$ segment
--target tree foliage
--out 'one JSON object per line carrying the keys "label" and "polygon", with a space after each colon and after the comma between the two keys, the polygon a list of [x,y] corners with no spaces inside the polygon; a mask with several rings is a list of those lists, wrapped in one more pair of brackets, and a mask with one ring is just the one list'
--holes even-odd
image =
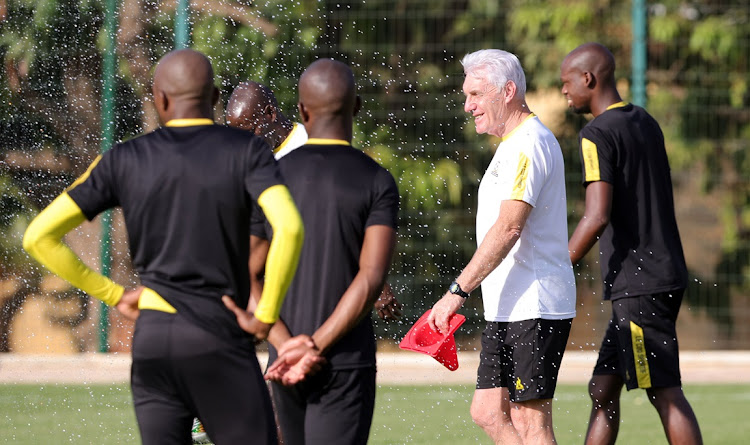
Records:
{"label": "tree foliage", "polygon": [[[497,141],[476,135],[463,110],[461,56],[479,48],[498,47],[518,54],[526,71],[530,90],[558,90],[559,64],[566,53],[585,41],[601,41],[613,51],[618,64],[617,75],[626,90],[631,68],[631,1],[619,0],[436,0],[300,1],[191,0],[191,45],[210,56],[224,102],[238,82],[251,78],[271,86],[289,117],[296,116],[296,83],[300,73],[316,57],[336,57],[353,66],[365,107],[356,122],[355,142],[392,171],[399,184],[403,202],[400,255],[394,268],[420,295],[438,292],[474,252],[472,215],[477,183]],[[735,276],[749,277],[750,201],[748,141],[750,137],[750,8],[743,1],[649,1],[648,74],[649,110],[663,126],[674,170],[696,169],[704,173],[704,191],[723,190],[724,258],[719,267]],[[27,193],[25,208],[42,206],[85,167],[99,151],[103,0],[0,0],[0,58],[3,62],[0,95],[0,155],[4,161],[0,182],[10,195],[12,186]],[[118,3],[120,28],[117,35],[116,138],[123,139],[158,126],[149,91],[152,65],[173,46],[174,3],[151,0],[123,0]],[[570,114],[560,132],[569,172],[577,171],[574,133],[586,122]],[[18,207],[3,206],[2,222]],[[15,237],[10,226],[2,226],[3,235]],[[747,278],[733,283],[747,288]],[[575,197],[570,208],[580,206]]]}

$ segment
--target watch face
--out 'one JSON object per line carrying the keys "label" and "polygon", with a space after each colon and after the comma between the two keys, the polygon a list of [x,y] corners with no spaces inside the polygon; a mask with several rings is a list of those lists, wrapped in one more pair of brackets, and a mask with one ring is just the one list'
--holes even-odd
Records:
{"label": "watch face", "polygon": [[457,282],[452,282],[449,288],[449,290],[450,292],[455,294],[460,291],[459,290],[460,288]]}

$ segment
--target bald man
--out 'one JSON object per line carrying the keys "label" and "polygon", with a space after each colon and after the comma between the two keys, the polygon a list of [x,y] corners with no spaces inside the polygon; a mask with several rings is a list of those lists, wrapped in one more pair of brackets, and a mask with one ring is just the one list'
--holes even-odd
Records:
{"label": "bald man", "polygon": [[[367,155],[351,146],[353,118],[360,106],[352,71],[343,63],[326,58],[312,63],[300,77],[298,110],[310,138],[304,146],[279,159],[279,167],[300,210],[307,234],[298,271],[290,287],[281,316],[287,329],[281,324],[274,327],[269,335],[271,364],[265,376],[272,381],[272,395],[285,444],[364,444],[368,439],[375,399],[375,338],[370,314],[374,303],[383,287],[395,245],[399,194],[393,177]],[[317,374],[307,374],[306,359],[324,356],[327,364]],[[238,317],[248,317],[241,310]]]}
{"label": "bald man", "polygon": [[[204,55],[190,49],[165,54],[154,71],[153,97],[163,128],[119,144],[96,159],[85,173],[36,217],[26,231],[24,245],[31,255],[54,272],[91,295],[137,319],[133,341],[132,390],[137,419],[143,444],[189,444],[192,418],[199,415],[215,443],[246,443],[249,437],[262,444],[275,444],[277,440],[270,399],[254,350],[255,339],[264,339],[279,315],[283,297],[296,268],[303,237],[302,222],[265,141],[246,132],[214,124],[211,118],[218,96],[210,63]],[[142,285],[130,291],[87,268],[60,239],[80,223],[116,205],[123,209],[133,263]],[[252,199],[258,202],[276,233],[270,247],[265,289],[253,314],[249,314],[242,330],[223,301],[246,308],[249,294],[248,243]]]}
{"label": "bald man", "polygon": [[[293,122],[283,114],[273,92],[266,86],[253,81],[246,81],[236,86],[228,101],[226,111],[226,120],[228,125],[249,131],[265,139],[273,149],[274,156],[277,160],[306,143],[309,138],[303,124]],[[259,279],[263,273],[268,245],[267,228],[258,223],[253,225],[257,230],[251,234],[251,257],[250,261],[251,281],[251,289],[255,295],[260,295],[261,285]],[[386,283],[382,292],[376,302],[374,308],[379,317],[385,321],[398,320],[401,316],[402,305],[397,299],[390,285]],[[262,212],[258,217],[262,221]]]}
{"label": "bald man", "polygon": [[675,325],[687,282],[687,271],[675,215],[670,171],[662,132],[658,124],[644,109],[623,101],[615,85],[615,58],[607,48],[597,43],[586,43],[569,53],[561,65],[562,90],[572,111],[580,114],[591,113],[595,117],[581,131],[579,136],[585,192],[585,213],[568,242],[571,262],[576,265],[598,240],[604,288],[604,299],[612,301],[612,317],[602,343],[589,387],[593,405],[586,440],[587,444],[614,444],[620,423],[620,397],[622,387],[645,389],[662,422],[669,444],[701,444],[702,440],[696,417],[681,388],[678,347]]}
{"label": "bald man", "polygon": [[275,158],[279,159],[293,150],[303,145],[307,141],[308,136],[303,125],[293,122],[284,115],[279,107],[274,93],[266,86],[252,81],[248,81],[240,84],[235,88],[227,103],[226,118],[228,125],[246,130],[265,139],[273,149]]}

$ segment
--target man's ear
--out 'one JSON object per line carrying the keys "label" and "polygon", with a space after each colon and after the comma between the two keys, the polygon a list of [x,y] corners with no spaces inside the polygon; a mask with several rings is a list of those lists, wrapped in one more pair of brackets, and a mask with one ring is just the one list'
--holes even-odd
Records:
{"label": "man's ear", "polygon": [[503,90],[504,90],[504,100],[506,104],[509,103],[515,98],[517,90],[517,86],[516,86],[515,82],[508,80],[510,81],[507,81]]}
{"label": "man's ear", "polygon": [[166,112],[169,106],[169,100],[166,94],[162,90],[154,88],[152,91],[154,99],[154,104],[157,110],[160,115]]}
{"label": "man's ear", "polygon": [[593,73],[589,72],[584,72],[583,74],[584,80],[584,84],[587,88],[591,89],[595,88],[597,84],[597,80]]}
{"label": "man's ear", "polygon": [[212,105],[216,105],[218,102],[220,95],[219,89],[215,86],[213,87],[212,100]]}
{"label": "man's ear", "polygon": [[358,94],[355,99],[355,102],[353,112],[353,116],[356,116],[361,108],[361,98]]}
{"label": "man's ear", "polygon": [[264,106],[262,110],[262,114],[269,116],[271,121],[275,121],[276,119],[276,108],[269,104],[268,104]]}
{"label": "man's ear", "polygon": [[301,119],[303,124],[308,122],[310,117],[308,112],[307,112],[305,107],[303,103],[302,102],[298,102],[297,106],[299,113]]}

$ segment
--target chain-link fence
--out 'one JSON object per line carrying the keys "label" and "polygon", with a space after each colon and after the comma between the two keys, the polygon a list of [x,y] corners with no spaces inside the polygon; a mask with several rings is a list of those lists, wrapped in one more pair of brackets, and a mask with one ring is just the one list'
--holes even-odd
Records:
{"label": "chain-link fence", "polygon": [[[352,64],[364,106],[356,122],[355,145],[369,152],[396,176],[402,196],[398,249],[389,279],[404,306],[405,318],[398,326],[376,323],[383,339],[399,339],[411,323],[439,297],[475,251],[474,216],[478,183],[498,141],[477,134],[463,109],[461,56],[477,49],[495,47],[516,53],[524,66],[529,84],[528,104],[557,135],[566,160],[571,230],[583,210],[576,134],[587,120],[568,112],[559,89],[559,64],[568,51],[587,41],[600,41],[616,54],[620,92],[630,100],[632,30],[630,1],[447,0],[270,1],[258,6],[239,0],[232,12],[206,7],[193,12],[193,45],[211,56],[225,99],[238,82],[250,78],[269,84],[290,116],[296,116],[296,79],[308,63],[318,57],[334,57]],[[672,167],[678,221],[692,279],[678,325],[683,348],[750,348],[750,206],[750,159],[747,155],[750,135],[750,6],[744,1],[666,1],[648,4],[647,108],[663,126]],[[96,31],[75,34],[83,25],[69,26],[66,39],[45,37],[44,28],[23,31],[31,24],[43,24],[26,5],[0,1],[0,54],[5,59],[0,147],[3,163],[3,239],[3,279],[27,267],[17,256],[19,213],[33,213],[63,187],[59,180],[82,171],[96,146],[85,104],[98,109],[98,56],[92,55]],[[128,26],[119,34],[118,138],[152,127],[154,115],[148,101],[148,65],[170,48],[170,8],[146,2],[138,16],[132,8],[120,20]],[[578,270],[579,307],[571,341],[580,348],[593,348],[600,339],[610,306],[600,301],[599,259],[592,253]],[[27,295],[11,288],[2,292],[2,328],[5,334]],[[462,330],[468,342],[481,324],[481,303],[478,293],[463,311],[471,320]],[[126,248],[117,246],[115,277],[129,277]],[[95,28],[99,12],[66,10],[72,18]],[[43,52],[56,41],[65,41],[66,59],[51,63],[54,52]],[[77,245],[94,256],[99,249],[90,242]],[[45,159],[48,147],[66,162]],[[73,65],[78,50],[89,63]],[[89,99],[71,99],[71,95],[90,93]],[[91,333],[97,328],[75,319]],[[95,350],[82,340],[80,349]],[[70,107],[53,106],[68,100]],[[64,31],[64,23],[50,33]]]}
{"label": "chain-link fence", "polygon": [[[364,138],[359,145],[388,144],[404,158],[416,153],[433,162],[448,156],[460,165],[462,192],[460,203],[441,202],[431,206],[409,198],[403,205],[399,247],[391,279],[407,309],[406,327],[441,295],[475,250],[473,222],[477,184],[497,141],[472,135],[473,127],[463,112],[461,56],[470,51],[488,47],[502,48],[520,55],[531,88],[529,104],[556,133],[566,155],[571,229],[581,216],[583,191],[581,186],[576,133],[587,121],[566,111],[559,92],[558,67],[565,53],[584,41],[596,40],[610,47],[617,57],[621,93],[630,100],[632,31],[630,2],[614,2],[593,6],[588,16],[581,9],[591,6],[573,2],[505,2],[497,8],[494,2],[409,2],[396,0],[364,3],[338,3],[325,11],[330,46],[319,49],[318,55],[347,58],[358,70],[366,112],[361,125],[378,129],[379,140]],[[692,279],[679,323],[684,348],[746,348],[750,346],[748,295],[748,171],[747,151],[750,132],[749,100],[750,6],[737,2],[665,2],[648,4],[647,108],[662,124],[672,164],[678,219]],[[572,341],[590,348],[599,340],[610,307],[600,301],[598,257],[592,253],[579,272],[579,313]],[[481,323],[481,303],[475,300],[467,312],[474,323],[469,333]],[[402,180],[402,194],[414,193],[420,186]],[[397,337],[404,331],[381,327],[383,335]],[[438,79],[425,76],[424,72],[441,74]],[[575,22],[575,14],[586,15]]]}

